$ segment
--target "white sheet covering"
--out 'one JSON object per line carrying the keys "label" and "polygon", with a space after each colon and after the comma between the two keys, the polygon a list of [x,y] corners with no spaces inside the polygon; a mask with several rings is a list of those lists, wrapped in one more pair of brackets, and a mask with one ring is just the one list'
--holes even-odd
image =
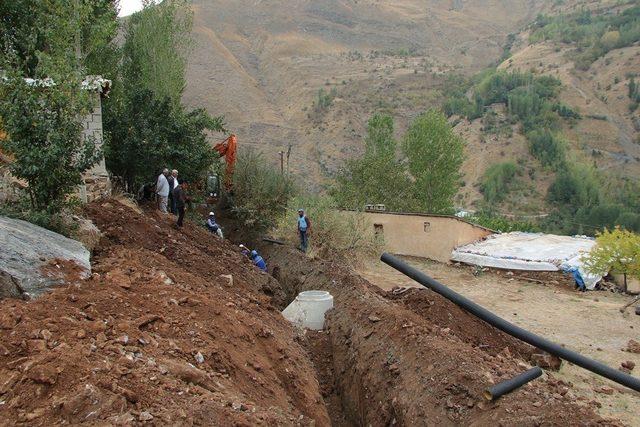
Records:
{"label": "white sheet covering", "polygon": [[483,240],[456,248],[452,253],[451,260],[480,266],[515,270],[538,271],[552,271],[577,269],[587,289],[593,289],[601,277],[588,274],[583,268],[581,258],[584,253],[589,252],[595,244],[595,240],[584,236],[565,236],[537,233],[512,232],[501,234],[494,234]]}

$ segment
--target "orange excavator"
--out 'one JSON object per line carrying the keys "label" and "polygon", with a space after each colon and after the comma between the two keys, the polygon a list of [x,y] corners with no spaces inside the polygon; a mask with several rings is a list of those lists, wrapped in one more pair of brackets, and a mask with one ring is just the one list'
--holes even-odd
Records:
{"label": "orange excavator", "polygon": [[[231,196],[233,193],[233,176],[237,154],[237,137],[232,133],[228,138],[214,146],[214,149],[218,152],[220,156],[225,158],[226,166],[225,170],[224,185],[225,192],[227,196]],[[218,175],[209,175],[207,178],[207,182],[208,204],[217,204],[220,194],[220,180]]]}

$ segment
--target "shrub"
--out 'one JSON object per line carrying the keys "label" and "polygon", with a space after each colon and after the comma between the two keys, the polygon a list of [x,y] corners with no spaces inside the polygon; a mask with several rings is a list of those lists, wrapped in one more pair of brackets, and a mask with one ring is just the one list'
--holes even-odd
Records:
{"label": "shrub", "polygon": [[562,141],[557,136],[547,129],[542,130],[536,130],[529,132],[526,136],[529,143],[529,149],[532,155],[538,159],[543,165],[556,168],[562,165],[564,161],[564,146]]}
{"label": "shrub", "polygon": [[296,188],[293,181],[288,175],[284,175],[268,164],[260,153],[249,149],[241,152],[238,158],[235,170],[233,184],[233,212],[250,231],[260,232],[274,226],[282,214],[289,201],[296,194]]}
{"label": "shrub", "polygon": [[14,202],[5,202],[0,205],[0,215],[22,220],[26,221],[68,237],[72,237],[74,230],[74,224],[67,220],[64,211],[75,207],[76,202],[66,203],[65,210],[55,209],[35,209],[27,202],[28,198],[20,197]]}
{"label": "shrub", "polygon": [[555,180],[549,188],[547,197],[552,203],[556,203],[564,207],[572,207],[574,212],[581,207],[593,206],[600,203],[600,185],[593,170],[590,168],[576,164],[568,166],[558,171]]}
{"label": "shrub", "polygon": [[560,116],[566,119],[580,119],[581,115],[570,107],[564,104],[560,103],[555,103],[551,109],[556,112]]}
{"label": "shrub", "polygon": [[513,231],[532,232],[536,232],[540,231],[540,227],[532,222],[507,218],[490,212],[481,212],[467,218],[469,221],[490,229],[495,231],[504,233]]}
{"label": "shrub", "polygon": [[59,75],[60,79],[66,79],[48,87],[39,87],[27,83],[19,72],[12,70],[0,86],[0,113],[7,137],[0,141],[0,148],[13,156],[14,160],[8,167],[13,176],[25,180],[28,184],[27,191],[31,205],[37,211],[59,208],[78,185],[82,184],[82,174],[99,160],[102,154],[96,148],[94,138],[83,135],[83,125],[79,119],[91,111],[87,91],[81,90],[81,80],[76,72]]}
{"label": "shrub", "polygon": [[516,182],[516,175],[520,169],[513,162],[505,162],[492,165],[486,170],[480,187],[486,202],[491,205],[493,204],[500,203],[514,186]]}
{"label": "shrub", "polygon": [[627,276],[640,278],[640,235],[616,227],[611,231],[606,229],[597,235],[596,242],[596,246],[587,254],[582,259],[586,270],[594,274],[605,275],[609,273],[617,273],[625,275],[625,285]]}
{"label": "shrub", "polygon": [[465,97],[451,97],[446,100],[443,106],[443,110],[447,116],[457,115],[465,117],[472,120],[481,116],[482,109],[479,109],[477,104],[470,101]]}
{"label": "shrub", "polygon": [[356,263],[365,256],[378,253],[381,248],[380,238],[375,234],[372,226],[367,222],[363,213],[359,212],[346,212],[338,210],[336,203],[330,197],[322,196],[313,196],[309,197],[296,197],[290,200],[285,213],[281,215],[274,231],[275,237],[288,240],[294,244],[298,243],[298,237],[296,232],[297,210],[302,207],[312,223],[309,239],[309,255],[326,258],[332,258],[337,257],[351,263]]}
{"label": "shrub", "polygon": [[317,97],[315,104],[315,109],[318,111],[324,111],[328,109],[333,103],[334,99],[337,95],[337,91],[336,88],[332,88],[328,93],[324,88],[320,88],[318,92]]}

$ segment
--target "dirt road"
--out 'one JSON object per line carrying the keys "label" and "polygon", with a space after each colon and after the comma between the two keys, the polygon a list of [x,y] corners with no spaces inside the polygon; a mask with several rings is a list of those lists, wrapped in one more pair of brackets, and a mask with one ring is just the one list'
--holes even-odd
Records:
{"label": "dirt road", "polygon": [[[630,360],[640,366],[640,355],[623,351],[630,339],[640,340],[640,316],[636,316],[630,308],[623,316],[618,309],[628,301],[631,297],[602,291],[595,291],[584,293],[574,291],[569,280],[547,278],[544,284],[523,280],[506,272],[493,271],[474,276],[472,267],[450,266],[427,260],[411,258],[405,260],[417,268],[510,321],[552,340],[616,368],[624,361]],[[558,375],[562,380],[573,382],[577,395],[589,399],[595,396],[601,405],[598,411],[602,415],[618,418],[630,425],[639,425],[640,394],[629,391],[578,367],[564,363]],[[421,287],[416,282],[376,260],[371,260],[361,267],[359,273],[371,282],[386,290],[399,286]],[[640,368],[631,373],[637,375]]]}

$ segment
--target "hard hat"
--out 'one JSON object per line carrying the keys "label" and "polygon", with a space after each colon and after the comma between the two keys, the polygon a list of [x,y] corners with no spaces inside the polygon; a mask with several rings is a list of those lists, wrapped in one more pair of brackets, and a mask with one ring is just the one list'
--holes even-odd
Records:
{"label": "hard hat", "polygon": [[241,244],[238,246],[241,248],[246,248],[245,245]]}
{"label": "hard hat", "polygon": [[211,211],[210,213],[209,211],[209,216],[215,216],[215,213]]}
{"label": "hard hat", "polygon": [[252,250],[251,253],[251,257],[254,258],[258,256],[258,254],[256,250]]}
{"label": "hard hat", "polygon": [[304,209],[300,208],[299,210],[298,208],[298,212],[304,212]]}

